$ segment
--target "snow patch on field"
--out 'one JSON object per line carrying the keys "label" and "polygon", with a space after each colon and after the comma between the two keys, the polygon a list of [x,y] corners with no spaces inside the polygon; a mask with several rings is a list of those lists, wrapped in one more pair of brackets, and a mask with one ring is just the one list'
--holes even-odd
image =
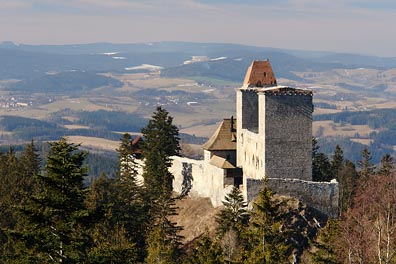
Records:
{"label": "snow patch on field", "polygon": [[129,67],[123,68],[128,71],[137,70],[147,70],[154,71],[163,69],[163,67],[155,65],[145,64],[141,64],[143,65],[133,67]]}
{"label": "snow patch on field", "polygon": [[101,53],[99,54],[111,56],[114,55],[121,53],[119,52],[104,52],[106,53]]}

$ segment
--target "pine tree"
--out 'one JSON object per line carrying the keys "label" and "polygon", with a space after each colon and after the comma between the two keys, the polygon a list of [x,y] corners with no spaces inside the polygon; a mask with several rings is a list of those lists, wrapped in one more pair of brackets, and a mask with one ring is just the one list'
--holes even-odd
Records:
{"label": "pine tree", "polygon": [[338,174],[339,172],[342,168],[344,164],[344,162],[343,151],[339,145],[336,145],[331,163],[332,173],[334,178],[338,181]]}
{"label": "pine tree", "polygon": [[325,264],[339,264],[342,262],[338,258],[336,253],[337,247],[337,241],[340,231],[338,225],[338,221],[330,219],[327,223],[326,226],[321,229],[315,240],[311,246],[311,250],[313,247],[313,252],[308,252],[310,263]]}
{"label": "pine tree", "polygon": [[339,178],[338,176],[339,186],[339,199],[340,215],[344,212],[349,208],[351,207],[355,191],[357,186],[358,176],[354,163],[346,159],[345,164],[339,172]]}
{"label": "pine tree", "polygon": [[122,138],[120,146],[117,150],[119,157],[118,161],[120,170],[119,176],[126,178],[132,178],[132,181],[136,183],[137,181],[136,176],[137,178],[137,168],[138,166],[136,162],[131,143],[132,141],[131,136],[129,133],[125,133]]}
{"label": "pine tree", "polygon": [[330,162],[326,154],[319,152],[319,147],[317,144],[317,140],[314,138],[312,138],[312,175],[313,181],[329,181],[333,178],[332,171],[332,167]]}
{"label": "pine tree", "polygon": [[287,263],[287,260],[289,252],[289,248],[286,244],[284,235],[280,232],[281,220],[279,219],[279,205],[272,200],[272,191],[265,185],[260,192],[257,199],[253,204],[253,210],[251,213],[251,218],[248,231],[249,243],[249,247],[246,252],[247,255],[245,263]]}
{"label": "pine tree", "polygon": [[89,245],[89,238],[85,232],[85,226],[88,212],[84,202],[84,194],[83,177],[86,176],[86,169],[83,164],[87,154],[78,150],[78,145],[69,143],[63,137],[60,141],[51,143],[47,159],[45,170],[45,174],[37,176],[36,180],[39,188],[30,198],[29,204],[22,209],[22,215],[23,219],[22,228],[20,235],[25,244],[27,250],[24,260],[30,262],[40,262],[44,263],[53,262],[76,263],[80,262],[86,258],[86,252]]}
{"label": "pine tree", "polygon": [[387,153],[381,159],[381,161],[379,170],[379,174],[382,175],[386,176],[390,176],[394,168],[394,161],[392,157]]}
{"label": "pine tree", "polygon": [[162,196],[153,204],[154,207],[151,212],[155,212],[155,214],[151,216],[151,225],[147,239],[147,254],[146,263],[179,263],[181,256],[181,241],[183,237],[178,234],[183,229],[175,223],[171,221],[169,217],[176,214],[175,199]]}
{"label": "pine tree", "polygon": [[144,160],[145,164],[143,170],[144,185],[151,199],[157,199],[162,195],[171,196],[173,188],[172,186],[173,176],[168,169],[172,164],[172,156],[178,155],[180,150],[179,141],[179,135],[177,127],[172,124],[173,119],[166,110],[158,106],[147,126],[141,130],[144,138],[143,149]]}
{"label": "pine tree", "polygon": [[374,174],[375,166],[371,161],[372,157],[370,152],[368,148],[366,147],[362,152],[361,154],[362,158],[357,164],[360,170],[359,174],[363,179],[367,179],[369,176]]}
{"label": "pine tree", "polygon": [[224,207],[216,216],[216,221],[219,225],[218,229],[218,233],[222,236],[229,230],[233,230],[237,232],[239,237],[244,228],[248,225],[249,217],[247,210],[247,205],[244,201],[243,196],[241,192],[237,187],[233,186],[233,188],[230,193],[225,196],[225,200],[222,202]]}
{"label": "pine tree", "polygon": [[148,206],[145,205],[144,189],[140,185],[137,180],[138,168],[131,143],[131,136],[127,133],[124,135],[118,150],[119,156],[120,173],[115,182],[115,188],[117,192],[116,202],[113,209],[113,213],[117,220],[117,223],[122,225],[125,230],[127,239],[136,246],[139,255],[139,259],[143,260],[146,254],[144,246],[145,246],[145,232],[148,228]]}
{"label": "pine tree", "polygon": [[101,176],[93,182],[86,200],[91,216],[91,225],[90,232],[92,235],[93,245],[90,249],[88,256],[88,263],[134,263],[138,262],[138,249],[135,243],[131,242],[132,239],[129,238],[127,230],[123,227],[124,220],[119,217],[124,212],[119,212],[119,203],[121,202],[118,198],[118,193],[123,191],[115,187],[115,180],[106,178],[105,174]]}
{"label": "pine tree", "polygon": [[40,173],[41,165],[41,159],[33,139],[30,144],[27,145],[21,156],[20,161],[22,164],[23,168],[23,172],[26,177],[27,178],[32,179],[33,177],[34,176],[39,174]]}
{"label": "pine tree", "polygon": [[147,251],[146,263],[176,263],[180,255],[181,237],[179,233],[182,229],[170,220],[170,216],[176,215],[175,200],[172,196],[173,186],[173,175],[169,172],[169,168],[172,164],[172,156],[178,155],[180,150],[179,141],[178,130],[176,126],[172,124],[173,119],[165,109],[158,107],[146,127],[141,130],[144,138],[144,142],[142,147],[144,159],[143,173],[145,194],[143,197],[148,213],[147,221],[150,227],[146,235]]}
{"label": "pine tree", "polygon": [[183,263],[188,264],[219,264],[226,263],[223,256],[223,252],[219,242],[211,239],[208,233],[205,233],[195,241],[192,247],[190,254],[186,258]]}

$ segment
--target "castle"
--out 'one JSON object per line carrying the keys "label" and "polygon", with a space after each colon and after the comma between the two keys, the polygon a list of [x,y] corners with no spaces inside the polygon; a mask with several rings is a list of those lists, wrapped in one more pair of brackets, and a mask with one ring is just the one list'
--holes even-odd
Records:
{"label": "castle", "polygon": [[280,195],[286,195],[297,198],[314,208],[331,217],[337,217],[338,211],[338,182],[312,182],[312,114],[313,110],[312,91],[277,85],[276,79],[269,61],[253,61],[247,72],[242,87],[237,89],[236,118],[224,119],[212,137],[203,145],[204,153],[204,160],[194,160],[175,156],[171,170],[175,178],[173,185],[176,192],[210,198],[214,207],[219,206],[227,193],[235,186],[240,188],[246,201],[250,202],[256,197],[262,186],[264,178],[271,190]]}

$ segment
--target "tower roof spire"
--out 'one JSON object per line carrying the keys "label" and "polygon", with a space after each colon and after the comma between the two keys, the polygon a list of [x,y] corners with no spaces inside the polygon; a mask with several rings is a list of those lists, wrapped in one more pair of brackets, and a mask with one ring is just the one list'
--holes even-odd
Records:
{"label": "tower roof spire", "polygon": [[261,61],[253,61],[246,73],[245,80],[244,78],[243,86],[254,87],[265,87],[276,86],[277,82],[270,63],[268,59],[267,60]]}

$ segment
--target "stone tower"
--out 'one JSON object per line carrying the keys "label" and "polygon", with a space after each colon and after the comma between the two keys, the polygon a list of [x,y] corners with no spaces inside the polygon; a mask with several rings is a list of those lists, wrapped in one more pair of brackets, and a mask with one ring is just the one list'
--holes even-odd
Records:
{"label": "stone tower", "polygon": [[246,191],[249,185],[247,181],[268,178],[312,180],[312,114],[313,110],[312,97],[312,91],[281,86],[278,85],[270,63],[267,59],[266,61],[254,61],[247,71],[243,86],[237,90],[237,166],[243,168],[243,182],[246,197]]}

